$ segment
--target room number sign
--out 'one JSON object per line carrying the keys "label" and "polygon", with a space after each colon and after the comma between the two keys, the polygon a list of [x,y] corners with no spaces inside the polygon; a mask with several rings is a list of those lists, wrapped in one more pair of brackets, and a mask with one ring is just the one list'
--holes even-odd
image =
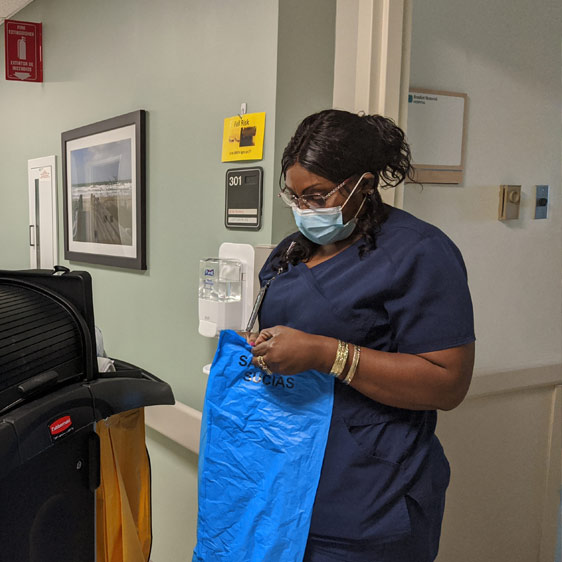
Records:
{"label": "room number sign", "polygon": [[259,230],[261,226],[262,198],[263,190],[263,170],[260,166],[251,168],[240,168],[227,170],[226,175],[225,198],[225,226],[230,229],[243,230]]}

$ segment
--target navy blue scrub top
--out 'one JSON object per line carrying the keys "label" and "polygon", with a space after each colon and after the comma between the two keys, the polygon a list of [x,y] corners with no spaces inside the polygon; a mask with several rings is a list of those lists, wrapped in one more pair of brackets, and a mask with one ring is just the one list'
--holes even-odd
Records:
{"label": "navy blue scrub top", "polygon": [[[332,337],[365,347],[382,351],[416,354],[459,346],[474,341],[473,312],[462,255],[451,240],[437,228],[401,210],[388,207],[389,215],[376,238],[376,248],[360,259],[358,249],[364,241],[360,240],[332,258],[311,268],[302,263],[292,266],[272,281],[261,306],[260,327],[287,326],[310,333]],[[414,526],[407,508],[406,496],[413,498],[423,507],[444,496],[449,480],[449,466],[435,432],[437,411],[414,411],[388,406],[368,398],[350,387],[336,382],[332,417],[325,457],[313,511],[310,536],[340,543],[375,545],[411,534]],[[276,274],[278,260],[274,258],[277,250],[287,248],[294,234],[280,244],[259,274],[262,285]]]}

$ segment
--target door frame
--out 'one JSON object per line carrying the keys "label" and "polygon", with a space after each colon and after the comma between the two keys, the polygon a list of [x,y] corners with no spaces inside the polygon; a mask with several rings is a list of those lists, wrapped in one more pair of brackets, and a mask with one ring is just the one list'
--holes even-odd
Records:
{"label": "door frame", "polygon": [[[392,119],[405,131],[407,123],[408,93],[410,74],[410,56],[412,25],[412,0],[337,0],[333,107],[350,111],[384,115]],[[380,191],[384,202],[397,207],[403,207],[403,184],[392,190]]]}

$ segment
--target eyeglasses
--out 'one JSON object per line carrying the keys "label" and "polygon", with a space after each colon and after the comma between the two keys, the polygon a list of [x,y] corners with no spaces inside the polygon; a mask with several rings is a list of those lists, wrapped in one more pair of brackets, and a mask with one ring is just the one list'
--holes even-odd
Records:
{"label": "eyeglasses", "polygon": [[329,198],[343,187],[350,178],[348,178],[342,182],[326,194],[314,193],[316,194],[309,194],[298,196],[285,186],[278,194],[282,201],[289,206],[295,206],[299,207],[304,206],[310,209],[315,209],[325,207],[326,202]]}

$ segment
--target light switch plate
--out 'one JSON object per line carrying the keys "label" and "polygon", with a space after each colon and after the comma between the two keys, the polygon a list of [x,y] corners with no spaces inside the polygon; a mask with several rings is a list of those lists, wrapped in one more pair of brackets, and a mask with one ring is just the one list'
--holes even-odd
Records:
{"label": "light switch plate", "polygon": [[536,198],[535,219],[546,219],[548,211],[549,187],[548,185],[536,185]]}
{"label": "light switch plate", "polygon": [[498,218],[500,221],[518,219],[519,217],[519,212],[521,197],[521,185],[500,185]]}

